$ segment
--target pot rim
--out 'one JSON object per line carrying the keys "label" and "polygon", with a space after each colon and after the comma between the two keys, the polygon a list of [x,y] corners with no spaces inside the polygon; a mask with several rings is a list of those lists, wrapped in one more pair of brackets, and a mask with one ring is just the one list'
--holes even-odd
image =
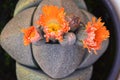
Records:
{"label": "pot rim", "polygon": [[113,66],[113,67],[110,74],[108,78],[108,80],[116,80],[120,69],[120,48],[119,50],[120,44],[120,34],[119,36],[120,32],[120,17],[117,15],[120,14],[118,10],[117,12],[117,8],[119,8],[119,6],[118,5],[114,5],[114,2],[120,1],[118,0],[113,0],[115,1],[109,0],[102,0],[103,3],[108,10],[110,15],[111,15],[111,17],[115,27],[115,30],[116,34],[115,32],[116,38],[116,49],[117,47],[116,52],[115,60]]}

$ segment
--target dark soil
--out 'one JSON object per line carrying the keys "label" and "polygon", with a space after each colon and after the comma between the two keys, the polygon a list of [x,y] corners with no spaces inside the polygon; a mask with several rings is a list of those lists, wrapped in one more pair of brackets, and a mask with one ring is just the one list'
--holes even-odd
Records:
{"label": "dark soil", "polygon": [[[15,62],[1,47],[0,45],[0,80],[18,80],[16,79],[15,68]],[[13,13],[15,8],[15,6],[18,0],[0,0],[0,33],[4,27],[9,20],[13,17]]]}

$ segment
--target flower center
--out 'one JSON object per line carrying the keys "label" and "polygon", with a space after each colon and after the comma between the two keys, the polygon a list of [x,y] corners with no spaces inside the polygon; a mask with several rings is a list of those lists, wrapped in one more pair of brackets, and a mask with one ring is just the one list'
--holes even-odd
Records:
{"label": "flower center", "polygon": [[61,28],[61,27],[58,23],[54,22],[50,22],[52,23],[48,23],[47,27],[48,25],[48,30],[51,32],[55,32],[55,33],[59,31]]}

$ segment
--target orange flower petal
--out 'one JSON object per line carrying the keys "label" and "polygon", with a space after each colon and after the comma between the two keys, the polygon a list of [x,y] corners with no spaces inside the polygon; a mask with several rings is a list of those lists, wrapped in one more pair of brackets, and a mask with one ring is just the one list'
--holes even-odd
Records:
{"label": "orange flower petal", "polygon": [[103,22],[100,21],[103,19],[99,18],[97,21],[95,17],[93,17],[91,22],[88,22],[86,26],[86,32],[88,35],[89,36],[85,39],[83,41],[84,48],[88,48],[89,52],[92,50],[93,50],[95,54],[97,54],[96,51],[97,49],[98,51],[101,47],[101,43],[108,38],[109,38],[110,33],[109,32],[106,28],[106,25],[105,27]]}
{"label": "orange flower petal", "polygon": [[46,5],[42,7],[42,14],[40,16],[39,21],[38,19],[37,24],[41,26],[42,27],[45,34],[44,37],[46,37],[46,41],[49,42],[49,39],[55,39],[59,41],[62,41],[62,37],[64,33],[67,33],[70,29],[70,28],[67,21],[65,19],[65,15],[64,8],[59,8],[56,6],[51,5],[49,6]]}
{"label": "orange flower petal", "polygon": [[21,30],[22,33],[23,31],[24,35],[24,39],[23,37],[24,45],[26,46],[30,44],[31,42],[35,42],[39,40],[40,39],[40,35],[39,34],[34,26],[32,26]]}

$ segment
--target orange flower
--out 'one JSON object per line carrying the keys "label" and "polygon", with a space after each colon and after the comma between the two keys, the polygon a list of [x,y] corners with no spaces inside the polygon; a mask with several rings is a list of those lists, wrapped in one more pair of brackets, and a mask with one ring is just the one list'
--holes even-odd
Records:
{"label": "orange flower", "polygon": [[35,42],[39,40],[40,39],[40,35],[39,34],[34,26],[32,26],[25,29],[20,30],[24,33],[24,40],[23,38],[24,42],[25,47],[26,46],[30,44],[31,42]]}
{"label": "orange flower", "polygon": [[92,20],[92,22],[88,22],[86,26],[86,28],[87,38],[83,40],[83,44],[85,48],[87,48],[89,52],[92,50],[93,50],[95,54],[97,54],[96,50],[99,50],[101,48],[101,44],[103,40],[106,40],[109,36],[110,33],[109,32],[106,28],[106,25],[105,27],[103,22],[101,22],[101,18],[100,17],[97,21],[95,17],[93,17]]}
{"label": "orange flower", "polygon": [[38,19],[37,24],[41,26],[42,27],[45,34],[44,37],[46,37],[46,42],[49,42],[49,39],[55,39],[61,41],[63,40],[63,34],[68,32],[70,30],[70,26],[69,28],[68,23],[65,19],[65,17],[64,8],[59,8],[56,6],[51,5],[49,6],[45,5],[47,6],[43,6],[42,8],[42,12],[43,12],[40,16],[39,21]]}

